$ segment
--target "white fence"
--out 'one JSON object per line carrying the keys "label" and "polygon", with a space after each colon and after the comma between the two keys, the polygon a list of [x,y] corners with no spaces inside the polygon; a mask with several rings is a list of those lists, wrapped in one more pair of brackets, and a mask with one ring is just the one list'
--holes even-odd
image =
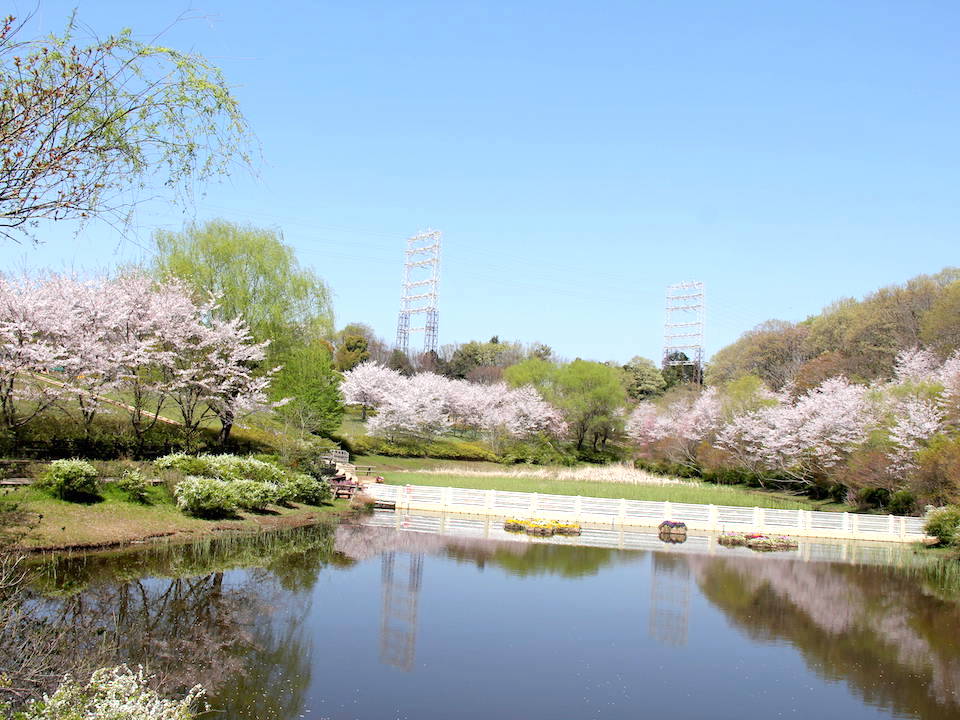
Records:
{"label": "white fence", "polygon": [[504,517],[511,516],[574,521],[616,527],[655,527],[665,520],[683,521],[690,530],[766,532],[797,536],[911,542],[917,542],[925,538],[923,518],[810,511],[646,501],[438,487],[374,484],[367,486],[367,492],[379,500],[395,503],[398,510],[418,510]]}

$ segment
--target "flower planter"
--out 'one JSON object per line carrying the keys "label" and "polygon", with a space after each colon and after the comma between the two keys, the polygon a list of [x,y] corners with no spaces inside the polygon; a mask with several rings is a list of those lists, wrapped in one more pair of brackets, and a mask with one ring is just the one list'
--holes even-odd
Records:
{"label": "flower planter", "polygon": [[573,523],[565,523],[557,521],[531,520],[508,518],[504,523],[504,530],[511,532],[524,532],[531,535],[543,537],[551,536],[556,534],[568,536],[576,536],[581,534],[580,526]]}
{"label": "flower planter", "polygon": [[685,542],[687,535],[687,528],[684,522],[665,520],[658,527],[658,535],[660,540],[664,542],[677,544]]}
{"label": "flower planter", "polygon": [[767,535],[760,533],[723,533],[718,539],[719,544],[728,547],[746,547],[760,552],[792,550],[798,547],[797,541],[789,537],[774,535]]}

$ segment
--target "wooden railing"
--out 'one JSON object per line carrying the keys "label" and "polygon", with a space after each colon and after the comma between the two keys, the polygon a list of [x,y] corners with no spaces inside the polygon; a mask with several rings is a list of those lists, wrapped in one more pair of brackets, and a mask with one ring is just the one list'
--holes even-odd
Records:
{"label": "wooden railing", "polygon": [[797,536],[912,542],[920,541],[925,537],[922,518],[887,515],[875,515],[663,502],[440,487],[372,484],[366,490],[378,500],[395,503],[397,509],[434,511],[476,515],[507,516],[564,520],[617,527],[655,527],[665,520],[683,521],[689,529],[714,532],[729,531],[763,532]]}

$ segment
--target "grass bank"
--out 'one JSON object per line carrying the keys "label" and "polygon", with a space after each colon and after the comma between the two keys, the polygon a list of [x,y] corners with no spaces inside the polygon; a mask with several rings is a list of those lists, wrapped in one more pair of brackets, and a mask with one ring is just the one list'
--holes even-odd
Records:
{"label": "grass bank", "polygon": [[149,489],[149,502],[144,504],[131,502],[116,488],[104,486],[102,501],[90,503],[78,503],[59,500],[31,487],[9,489],[2,498],[8,507],[6,525],[0,538],[0,542],[14,549],[29,551],[103,548],[147,541],[154,538],[176,536],[193,537],[234,532],[254,532],[307,525],[316,522],[323,516],[346,510],[349,504],[343,500],[319,507],[295,504],[290,507],[273,506],[264,513],[242,512],[232,519],[208,520],[187,516],[177,508],[165,487],[156,486]]}
{"label": "grass bank", "polygon": [[374,456],[361,456],[354,459],[357,464],[373,465],[387,483],[497,490],[640,500],[771,508],[839,511],[852,510],[847,506],[779,493],[746,488],[716,485],[694,480],[665,479],[645,472],[606,466],[582,465],[576,468],[554,467],[506,467],[499,464]]}

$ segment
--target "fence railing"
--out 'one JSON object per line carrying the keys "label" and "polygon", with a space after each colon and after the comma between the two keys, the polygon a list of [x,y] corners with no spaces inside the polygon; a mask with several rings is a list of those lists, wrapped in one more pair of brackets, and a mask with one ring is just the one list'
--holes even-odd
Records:
{"label": "fence railing", "polygon": [[334,449],[327,452],[321,457],[335,463],[349,463],[350,455],[349,457],[349,452],[341,449]]}
{"label": "fence railing", "polygon": [[572,520],[584,523],[617,527],[655,527],[665,520],[683,521],[690,530],[766,532],[797,536],[915,542],[925,538],[923,518],[911,517],[777,509],[631,500],[443,487],[373,484],[366,490],[378,500],[395,503],[397,509],[434,511],[476,515],[533,517],[545,519]]}

